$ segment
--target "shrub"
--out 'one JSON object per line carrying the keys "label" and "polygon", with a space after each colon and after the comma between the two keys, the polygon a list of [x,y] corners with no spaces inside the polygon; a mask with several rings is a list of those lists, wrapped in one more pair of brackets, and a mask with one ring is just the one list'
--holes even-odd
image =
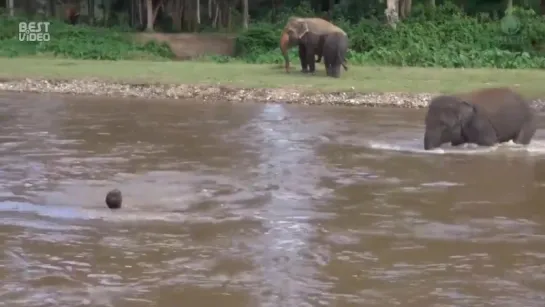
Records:
{"label": "shrub", "polygon": [[[353,64],[369,64],[380,65],[438,67],[464,67],[471,68],[484,67],[507,68],[545,68],[545,20],[533,11],[516,8],[511,13],[519,20],[520,28],[516,35],[508,35],[501,30],[501,19],[484,16],[468,16],[455,5],[447,3],[434,9],[428,9],[417,5],[413,10],[411,17],[399,24],[395,30],[375,18],[364,19],[355,24],[339,18],[333,22],[346,31],[350,39],[350,49],[346,58]],[[258,23],[252,25],[248,31],[240,34],[237,41],[237,57],[241,60],[252,63],[283,63],[278,46],[282,25],[275,25]],[[295,48],[290,51],[290,58],[297,59]]]}
{"label": "shrub", "polygon": [[27,22],[30,20],[14,17],[0,16],[0,56],[8,56],[49,55],[80,59],[114,60],[144,58],[167,59],[173,57],[171,50],[166,44],[160,44],[153,42],[141,44],[135,42],[130,38],[131,32],[118,28],[99,28],[82,25],[72,26],[57,20],[51,20],[49,28],[50,42],[33,42],[19,41],[19,22],[23,21]]}
{"label": "shrub", "polygon": [[[466,68],[488,67],[503,68],[545,68],[545,18],[528,9],[516,8],[509,12],[519,20],[520,27],[515,36],[504,33],[500,18],[487,14],[467,15],[452,3],[445,3],[433,9],[418,5],[413,6],[411,17],[398,24],[395,30],[376,17],[380,9],[368,3],[350,1],[337,5],[333,11],[334,23],[346,30],[350,40],[350,47],[347,57],[350,64]],[[131,40],[131,29],[118,27],[110,28],[99,28],[82,25],[73,26],[51,19],[50,31],[51,41],[46,43],[34,42],[20,42],[18,38],[18,22],[29,20],[0,16],[0,56],[50,55],[72,58],[114,60],[143,58],[152,59],[168,59],[174,56],[168,45],[151,42],[142,45]],[[249,29],[240,33],[236,40],[236,57],[210,56],[201,59],[225,63],[233,61],[262,64],[280,64],[284,61],[279,49],[280,34],[285,23],[290,16],[315,16],[307,1],[292,10],[285,8],[277,13],[276,23],[254,22]],[[289,51],[290,58],[297,61],[297,47]],[[367,6],[370,14],[359,14]]]}

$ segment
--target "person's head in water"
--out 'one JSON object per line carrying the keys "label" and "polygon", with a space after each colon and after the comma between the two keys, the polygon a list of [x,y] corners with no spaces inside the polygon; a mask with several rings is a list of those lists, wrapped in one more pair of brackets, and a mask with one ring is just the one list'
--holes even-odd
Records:
{"label": "person's head in water", "polygon": [[121,208],[122,202],[122,196],[121,192],[117,189],[115,189],[108,192],[105,200],[108,207],[108,208],[113,209],[117,209]]}

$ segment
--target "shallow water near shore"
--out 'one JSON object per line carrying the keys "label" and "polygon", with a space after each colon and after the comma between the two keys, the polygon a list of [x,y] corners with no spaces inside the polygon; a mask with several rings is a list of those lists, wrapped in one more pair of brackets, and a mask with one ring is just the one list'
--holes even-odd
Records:
{"label": "shallow water near shore", "polygon": [[[195,102],[129,100],[1,93],[0,98],[0,277],[0,305],[11,306],[211,306],[237,307],[248,306],[543,306],[545,291],[545,126],[541,123],[531,146],[504,144],[489,148],[470,146],[424,151],[422,144],[424,110],[261,104],[206,104]],[[107,191],[118,187],[124,194],[123,210],[111,211],[103,203]]]}

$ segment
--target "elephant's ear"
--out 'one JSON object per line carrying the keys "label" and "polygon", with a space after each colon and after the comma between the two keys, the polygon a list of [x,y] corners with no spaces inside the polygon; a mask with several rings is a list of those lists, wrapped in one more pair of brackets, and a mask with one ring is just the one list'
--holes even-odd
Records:
{"label": "elephant's ear", "polygon": [[477,111],[474,105],[464,100],[461,100],[460,108],[458,114],[459,118],[458,119],[460,123],[464,126],[468,123],[470,122],[477,112]]}
{"label": "elephant's ear", "polygon": [[491,146],[495,144],[497,140],[497,133],[487,114],[472,104],[466,101],[462,101],[460,113],[462,128],[462,133],[464,137],[468,142],[475,143],[482,146]]}
{"label": "elephant's ear", "polygon": [[284,32],[288,34],[291,40],[292,38],[298,40],[307,32],[308,32],[308,26],[306,21],[304,18],[296,17],[290,17],[284,29]]}
{"label": "elephant's ear", "polygon": [[303,20],[299,20],[296,29],[297,36],[300,40],[308,31],[309,33],[309,29],[307,21]]}

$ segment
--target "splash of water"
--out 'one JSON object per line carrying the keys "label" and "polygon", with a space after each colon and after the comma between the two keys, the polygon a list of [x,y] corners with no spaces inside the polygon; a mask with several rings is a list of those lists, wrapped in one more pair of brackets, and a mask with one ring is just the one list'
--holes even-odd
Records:
{"label": "splash of water", "polygon": [[534,155],[545,155],[545,140],[535,140],[527,146],[516,144],[511,141],[493,146],[489,147],[479,146],[475,144],[465,144],[455,147],[447,145],[431,150],[425,150],[421,139],[416,138],[412,139],[385,141],[378,141],[372,140],[366,143],[366,147],[377,150],[425,154],[460,154],[469,155],[482,154],[499,153],[503,154],[516,153],[524,153]]}

